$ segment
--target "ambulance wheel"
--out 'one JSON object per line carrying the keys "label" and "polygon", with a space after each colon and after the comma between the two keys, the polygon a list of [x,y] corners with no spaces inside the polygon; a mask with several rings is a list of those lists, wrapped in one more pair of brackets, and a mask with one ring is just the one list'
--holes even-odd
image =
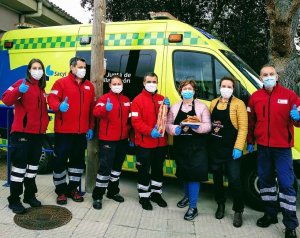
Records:
{"label": "ambulance wheel", "polygon": [[259,193],[258,184],[258,177],[256,171],[256,169],[253,165],[253,168],[250,168],[246,170],[242,177],[242,183],[244,191],[244,195],[245,203],[251,207],[252,208],[256,210],[262,211],[263,209],[263,204],[260,197]]}

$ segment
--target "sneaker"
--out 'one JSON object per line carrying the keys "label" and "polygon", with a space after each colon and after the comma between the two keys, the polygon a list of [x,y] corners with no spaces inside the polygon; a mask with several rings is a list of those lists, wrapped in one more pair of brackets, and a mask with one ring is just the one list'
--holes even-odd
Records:
{"label": "sneaker", "polygon": [[93,200],[93,208],[99,210],[102,208],[102,200],[100,199],[96,199],[98,200]]}
{"label": "sneaker", "polygon": [[197,208],[189,208],[184,216],[184,219],[190,221],[194,219],[198,214],[198,212]]}
{"label": "sneaker", "polygon": [[19,200],[18,202],[12,203],[10,203],[8,207],[15,213],[18,214],[22,214],[26,213],[26,210],[22,203]]}
{"label": "sneaker", "polygon": [[72,198],[73,201],[78,202],[83,202],[84,200],[84,198],[82,197],[77,189],[75,189],[71,191],[68,197]]}
{"label": "sneaker", "polygon": [[25,198],[24,197],[23,202],[28,204],[32,207],[41,207],[41,205],[42,205],[40,201],[36,199],[35,195],[34,197],[29,198]]}
{"label": "sneaker", "polygon": [[286,229],[285,232],[285,238],[297,238],[296,230],[294,229]]}
{"label": "sneaker", "polygon": [[157,193],[152,193],[151,195],[151,199],[150,197],[151,201],[152,201],[158,204],[158,206],[163,207],[167,207],[167,205],[166,201],[162,198],[161,194]]}
{"label": "sneaker", "polygon": [[242,212],[235,212],[234,214],[233,225],[234,227],[238,227],[237,228],[242,226],[243,220],[242,216]]}
{"label": "sneaker", "polygon": [[279,222],[278,221],[277,217],[272,218],[272,216],[271,218],[268,214],[264,214],[264,216],[257,220],[257,221],[256,225],[263,228],[269,227],[271,224],[275,224]]}
{"label": "sneaker", "polygon": [[153,208],[149,198],[140,198],[139,203],[143,206],[141,207],[145,210],[152,210]]}
{"label": "sneaker", "polygon": [[189,205],[189,198],[185,196],[177,203],[177,207],[182,208],[183,208]]}
{"label": "sneaker", "polygon": [[121,202],[120,203],[124,202],[124,198],[119,194],[111,195],[109,193],[105,196],[107,196],[107,198],[112,199],[117,202]]}
{"label": "sneaker", "polygon": [[65,194],[62,194],[58,195],[56,200],[57,204],[62,205],[68,204],[67,203],[67,196],[66,198]]}
{"label": "sneaker", "polygon": [[224,217],[225,209],[225,205],[224,203],[220,203],[220,205],[219,203],[217,209],[215,213],[215,218],[218,219],[222,219]]}

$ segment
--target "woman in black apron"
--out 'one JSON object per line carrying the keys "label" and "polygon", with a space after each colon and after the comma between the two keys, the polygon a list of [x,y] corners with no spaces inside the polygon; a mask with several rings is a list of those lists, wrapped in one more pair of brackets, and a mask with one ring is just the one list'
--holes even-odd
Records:
{"label": "woman in black apron", "polygon": [[228,181],[233,197],[233,209],[235,212],[233,224],[236,228],[242,226],[242,213],[244,209],[244,204],[242,194],[242,189],[240,175],[241,160],[239,158],[241,157],[247,133],[247,113],[246,108],[243,102],[232,95],[234,87],[234,79],[227,77],[221,79],[220,88],[221,97],[212,101],[210,109],[211,113],[212,129],[209,140],[209,151],[210,163],[213,174],[215,197],[218,207],[214,217],[221,220],[224,216],[226,198],[224,192],[223,183],[224,167],[227,168]]}
{"label": "woman in black apron", "polygon": [[[172,106],[168,115],[167,128],[167,132],[172,135],[175,135],[173,139],[173,156],[176,162],[176,176],[180,179],[184,181],[185,189],[185,195],[183,199],[178,202],[177,206],[183,208],[189,204],[189,208],[184,217],[187,220],[192,220],[198,215],[197,204],[198,197],[200,186],[200,181],[208,181],[208,157],[206,147],[206,135],[205,134],[209,132],[211,127],[210,123],[210,114],[208,109],[205,104],[202,103],[198,100],[194,100],[194,96],[196,84],[193,80],[187,80],[180,83],[179,91],[183,99],[183,100],[177,103]],[[189,116],[195,116],[199,119],[199,123],[194,123],[182,125],[182,121],[186,119]]]}

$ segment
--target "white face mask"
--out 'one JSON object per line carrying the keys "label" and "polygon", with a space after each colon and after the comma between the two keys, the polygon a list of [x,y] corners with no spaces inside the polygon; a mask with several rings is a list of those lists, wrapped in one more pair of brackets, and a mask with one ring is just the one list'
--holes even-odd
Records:
{"label": "white face mask", "polygon": [[157,84],[155,83],[146,83],[145,86],[145,88],[148,92],[153,93],[157,90]]}
{"label": "white face mask", "polygon": [[76,74],[77,77],[81,79],[83,79],[85,77],[86,73],[86,69],[82,68],[78,68]]}
{"label": "white face mask", "polygon": [[32,70],[34,69],[30,70],[30,73],[33,79],[34,78],[36,80],[40,80],[44,73],[42,69],[40,69]]}
{"label": "white face mask", "polygon": [[112,85],[111,88],[112,92],[117,94],[121,93],[123,89],[123,85]]}
{"label": "white face mask", "polygon": [[277,76],[275,75],[271,75],[273,76],[267,76],[262,78],[263,80],[263,84],[265,88],[273,88],[276,84]]}
{"label": "white face mask", "polygon": [[220,88],[221,97],[227,99],[231,97],[233,93],[233,89],[231,88]]}

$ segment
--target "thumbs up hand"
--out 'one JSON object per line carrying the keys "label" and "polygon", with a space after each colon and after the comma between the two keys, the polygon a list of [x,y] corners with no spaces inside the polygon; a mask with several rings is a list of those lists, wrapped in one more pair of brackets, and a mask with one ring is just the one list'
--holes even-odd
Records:
{"label": "thumbs up hand", "polygon": [[292,120],[296,121],[296,122],[300,120],[300,115],[298,109],[297,111],[297,107],[294,103],[293,107],[290,112],[290,117],[291,115]]}
{"label": "thumbs up hand", "polygon": [[106,107],[106,111],[110,112],[112,110],[113,106],[114,105],[110,102],[110,98],[107,99]]}
{"label": "thumbs up hand", "polygon": [[68,111],[69,107],[68,101],[68,97],[66,96],[63,102],[60,104],[59,109],[61,112],[65,112]]}
{"label": "thumbs up hand", "polygon": [[24,93],[26,93],[28,91],[29,87],[30,86],[26,85],[26,79],[23,79],[23,81],[21,85],[19,87],[19,92]]}

